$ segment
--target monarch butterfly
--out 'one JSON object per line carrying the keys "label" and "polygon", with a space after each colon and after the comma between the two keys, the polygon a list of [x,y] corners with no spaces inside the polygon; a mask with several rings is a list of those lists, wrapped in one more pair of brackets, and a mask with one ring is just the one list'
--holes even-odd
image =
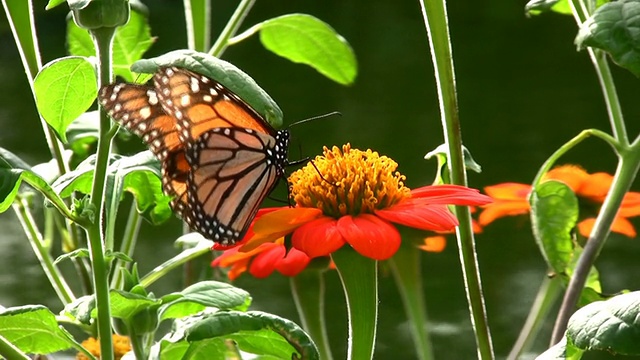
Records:
{"label": "monarch butterfly", "polygon": [[100,90],[99,100],[114,120],[141,138],[160,161],[163,191],[173,198],[171,205],[175,212],[182,216],[189,226],[211,240],[226,245],[232,245],[243,238],[261,203],[284,175],[284,167],[289,164],[287,158],[289,134],[287,130],[276,130],[248,104],[221,84],[205,76],[177,67],[160,68],[154,75],[152,85],[117,84],[107,85]]}

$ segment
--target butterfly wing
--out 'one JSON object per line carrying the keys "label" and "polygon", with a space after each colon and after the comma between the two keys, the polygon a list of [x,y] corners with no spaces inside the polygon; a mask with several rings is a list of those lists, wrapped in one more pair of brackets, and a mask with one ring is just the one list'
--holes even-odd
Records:
{"label": "butterfly wing", "polygon": [[170,67],[159,69],[153,80],[161,103],[165,112],[176,118],[181,140],[185,144],[193,141],[205,132],[213,128],[232,127],[239,127],[251,129],[266,134],[275,135],[275,131],[271,127],[263,118],[241,99],[218,82],[207,77],[181,68]]}
{"label": "butterfly wing", "polygon": [[206,132],[187,149],[187,158],[192,170],[189,174],[188,203],[193,215],[187,219],[187,223],[193,228],[211,239],[224,245],[231,245],[242,239],[262,202],[275,186],[278,180],[284,173],[288,135],[285,131],[279,132],[277,137],[247,129],[246,128],[218,128]]}

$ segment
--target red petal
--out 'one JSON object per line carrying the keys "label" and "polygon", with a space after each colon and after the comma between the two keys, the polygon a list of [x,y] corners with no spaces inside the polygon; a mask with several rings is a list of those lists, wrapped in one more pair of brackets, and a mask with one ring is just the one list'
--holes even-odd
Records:
{"label": "red petal", "polygon": [[295,230],[292,236],[292,243],[293,247],[303,252],[311,258],[322,256],[327,256],[344,245],[345,241],[338,230],[336,220],[328,217],[323,217],[307,223]]}
{"label": "red petal", "polygon": [[256,219],[254,224],[251,230],[252,236],[242,248],[243,251],[248,251],[254,249],[261,244],[274,241],[290,233],[298,227],[322,215],[322,210],[314,208],[305,208],[301,207],[293,208],[285,207],[278,210],[270,212]]}
{"label": "red petal", "polygon": [[283,258],[285,254],[285,248],[283,245],[275,244],[269,243],[271,244],[262,244],[264,245],[269,245],[271,248],[262,252],[253,259],[249,268],[249,272],[256,278],[265,278],[269,276],[275,269],[277,262]]}
{"label": "red petal", "polygon": [[399,247],[401,242],[400,234],[394,226],[378,217],[370,214],[362,214],[355,217],[349,216],[343,216],[338,220],[337,225],[340,232],[346,241],[359,253],[367,257],[378,260],[384,260],[389,258],[395,254]]}
{"label": "red petal", "polygon": [[[632,223],[627,219],[618,215],[614,220],[611,226],[611,231],[617,233],[622,234],[626,236],[631,238],[635,238],[637,234],[635,229]],[[595,224],[596,218],[588,218],[578,223],[578,228],[581,235],[588,238]]]}
{"label": "red petal", "polygon": [[435,236],[429,237],[424,238],[422,245],[418,246],[418,248],[424,251],[431,252],[442,252],[446,246],[446,238],[443,236]]}
{"label": "red petal", "polygon": [[424,230],[443,231],[449,231],[455,228],[458,224],[456,217],[450,212],[446,206],[442,205],[432,205],[416,204],[415,199],[407,199],[387,209],[380,210],[376,210],[375,214],[384,219],[392,222],[415,228]]}
{"label": "red petal", "polygon": [[295,248],[291,248],[287,254],[284,259],[280,260],[276,265],[276,269],[284,276],[295,276],[305,269],[311,259],[303,252],[298,250]]}
{"label": "red petal", "polygon": [[526,214],[530,211],[530,206],[528,202],[524,201],[500,201],[486,206],[480,214],[478,220],[478,221],[481,226],[485,226],[497,219],[506,216],[512,216]]}
{"label": "red petal", "polygon": [[493,201],[490,197],[479,193],[479,190],[457,185],[439,185],[435,186],[427,186],[415,189],[411,191],[412,198],[423,198],[427,199],[429,204],[458,205],[482,205],[490,203]]}
{"label": "red petal", "polygon": [[496,200],[518,200],[527,201],[529,194],[531,190],[531,185],[518,183],[503,183],[499,184],[485,187],[484,190],[489,196]]}

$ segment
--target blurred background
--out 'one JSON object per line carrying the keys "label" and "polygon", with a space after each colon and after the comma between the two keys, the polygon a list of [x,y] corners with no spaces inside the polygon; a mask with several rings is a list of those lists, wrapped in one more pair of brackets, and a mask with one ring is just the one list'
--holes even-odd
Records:
{"label": "blurred background", "polygon": [[[287,123],[338,110],[343,115],[294,127],[290,158],[295,159],[320,154],[323,147],[348,143],[359,149],[371,148],[396,160],[410,188],[432,183],[436,162],[424,160],[423,155],[443,142],[433,71],[426,33],[417,1],[307,1],[262,0],[257,2],[241,30],[260,21],[288,13],[307,13],[322,19],[348,40],[356,54],[360,72],[353,87],[341,87],[306,66],[292,63],[265,50],[256,36],[228,49],[224,57],[252,76],[281,105]],[[529,183],[542,163],[555,149],[587,127],[610,131],[596,76],[586,52],[577,53],[573,41],[577,30],[573,18],[552,14],[526,19],[523,9],[526,1],[483,2],[460,0],[448,4],[464,143],[484,169],[481,174],[469,173],[470,186],[477,188],[506,181]],[[527,217],[501,219],[477,236],[477,248],[494,346],[498,358],[505,358],[516,338],[547,269],[534,242]],[[430,330],[436,359],[471,359],[477,357],[461,275],[455,240],[452,236],[444,252],[423,254],[423,268]],[[8,24],[3,13],[0,28],[0,144],[33,165],[50,160],[30,92]],[[28,244],[12,211],[0,215],[1,242],[5,245],[0,254],[0,305],[7,307],[35,303],[47,305],[55,311],[62,309]],[[414,359],[411,337],[398,292],[389,273],[381,271],[380,313],[376,359]],[[639,241],[613,235],[597,263],[606,293],[640,288],[637,260],[640,253]],[[146,57],[186,47],[182,2],[173,0],[148,1],[152,34],[158,38]],[[234,283],[252,293],[255,309],[271,312],[298,321],[287,279],[277,274],[260,281],[246,275]],[[158,228],[144,223],[136,256],[143,274],[176,253],[172,243],[181,232],[181,223],[176,219]],[[44,63],[65,55],[65,5],[46,13],[44,0],[36,0],[36,20]],[[335,359],[343,359],[346,349],[346,315],[342,291],[336,273],[328,273],[327,308],[328,323]],[[589,139],[560,162],[581,164],[588,172],[614,172],[616,158],[605,143]],[[613,65],[613,70],[631,138],[640,131],[640,104],[637,100],[638,79]],[[237,3],[219,1],[213,3],[213,37],[219,33]],[[181,273],[175,272],[151,289],[160,294],[181,289]],[[552,323],[547,323],[529,358],[546,349]],[[143,148],[137,138],[119,147],[130,154]],[[287,190],[282,185],[274,197],[285,199]],[[587,359],[606,359],[608,354],[590,354]]]}

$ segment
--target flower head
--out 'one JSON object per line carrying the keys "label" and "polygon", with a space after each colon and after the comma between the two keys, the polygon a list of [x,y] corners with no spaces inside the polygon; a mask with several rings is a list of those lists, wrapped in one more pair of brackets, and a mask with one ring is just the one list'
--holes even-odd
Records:
{"label": "flower head", "polygon": [[428,186],[412,190],[404,185],[405,176],[396,171],[398,163],[371,150],[364,151],[352,149],[348,143],[342,147],[324,148],[324,155],[316,157],[312,162],[290,176],[291,194],[296,206],[258,215],[245,244],[239,251],[249,251],[291,233],[293,248],[300,250],[311,258],[326,256],[348,244],[362,255],[379,260],[387,259],[397,251],[401,242],[400,234],[393,223],[424,230],[441,231],[450,231],[458,225],[457,218],[448,210],[447,205],[481,205],[489,203],[491,199],[476,190],[453,185]]}
{"label": "flower head", "polygon": [[[582,200],[582,204],[586,205],[593,204],[600,206],[605,199],[613,180],[613,176],[607,173],[601,172],[590,174],[578,166],[572,165],[563,165],[551,170],[543,177],[543,181],[548,180],[562,181]],[[532,187],[527,184],[513,183],[504,183],[485,187],[485,192],[495,201],[485,206],[479,217],[479,222],[482,227],[501,217],[525,214],[530,210],[528,199]],[[640,192],[628,192],[623,199],[622,205],[612,225],[612,231],[634,238],[638,234],[628,218],[640,215]],[[595,218],[587,217],[578,223],[578,230],[581,235],[588,237],[595,223]]]}
{"label": "flower head", "polygon": [[[113,338],[114,356],[116,360],[121,359],[125,354],[131,350],[131,346],[129,338],[130,337],[113,334]],[[83,341],[81,345],[93,355],[99,358],[100,356],[100,346],[99,341],[95,338],[91,337]],[[88,357],[84,353],[79,353],[75,356],[77,360],[88,360]]]}

